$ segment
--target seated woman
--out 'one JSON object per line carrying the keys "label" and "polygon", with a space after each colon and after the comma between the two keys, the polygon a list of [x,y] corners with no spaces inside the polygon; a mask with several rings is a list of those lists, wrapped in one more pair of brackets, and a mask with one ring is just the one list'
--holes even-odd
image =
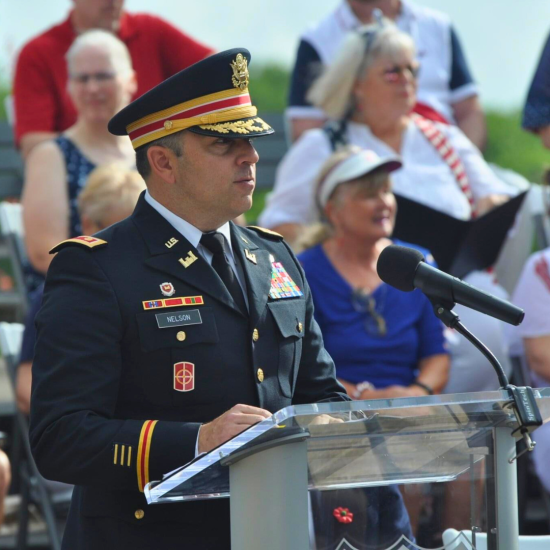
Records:
{"label": "seated woman", "polygon": [[69,79],[67,90],[77,110],[78,118],[75,124],[54,140],[44,142],[34,148],[28,157],[26,164],[26,174],[22,200],[26,244],[30,261],[35,270],[42,274],[46,272],[51,259],[48,251],[60,241],[82,234],[81,222],[77,208],[77,198],[84,185],[89,174],[96,166],[112,162],[120,162],[130,167],[135,166],[135,154],[128,137],[117,137],[108,132],[107,123],[121,108],[128,104],[136,88],[136,80],[129,53],[125,45],[111,33],[99,29],[80,34],[67,52]]}
{"label": "seated woman", "polygon": [[300,225],[311,223],[315,217],[312,189],[321,166],[340,143],[348,143],[372,150],[381,156],[400,154],[404,167],[393,176],[394,191],[399,194],[461,219],[469,219],[475,214],[480,214],[507,199],[510,189],[495,176],[477,149],[457,127],[429,121],[412,112],[416,99],[418,65],[412,38],[387,21],[382,25],[373,25],[349,34],[336,59],[314,83],[308,98],[334,121],[330,128],[307,130],[286,155],[278,168],[274,189],[259,220],[261,224],[282,233],[289,241],[293,240]]}
{"label": "seated woman", "polygon": [[[315,317],[321,328],[326,348],[334,359],[338,378],[353,399],[370,399],[428,395],[441,392],[447,381],[449,360],[444,343],[443,325],[434,315],[430,301],[419,291],[404,293],[382,282],[378,276],[376,266],[380,252],[390,244],[396,213],[396,202],[392,191],[389,173],[402,165],[396,155],[381,158],[373,151],[348,146],[332,155],[322,168],[315,196],[317,208],[325,221],[304,235],[302,242],[310,247],[298,256],[307,275],[315,307]],[[363,547],[365,543],[385,548],[396,542],[401,534],[411,535],[406,512],[398,514],[400,495],[396,488],[388,487],[376,490],[331,491],[318,497],[314,517],[323,524],[323,537],[331,527],[344,536],[343,527],[330,518],[334,502],[358,515],[366,509],[367,518],[347,526],[345,536],[349,543]],[[421,249],[426,257],[430,258],[428,251]]]}
{"label": "seated woman", "polygon": [[[84,188],[80,194],[77,201],[78,213],[82,223],[83,234],[91,235],[131,215],[141,192],[145,190],[145,183],[136,171],[130,170],[123,165],[109,164],[95,169],[90,175]],[[43,292],[43,284],[33,294],[25,325],[20,361],[17,373],[16,390],[16,400],[18,408],[24,413],[28,415],[30,411],[31,388],[32,376],[31,372],[36,338],[36,330],[34,324],[34,319],[41,305]]]}

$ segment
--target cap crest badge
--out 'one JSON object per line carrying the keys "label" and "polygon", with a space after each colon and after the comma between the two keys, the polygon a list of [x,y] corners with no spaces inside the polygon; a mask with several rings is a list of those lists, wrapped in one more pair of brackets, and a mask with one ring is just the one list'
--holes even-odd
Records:
{"label": "cap crest badge", "polygon": [[240,52],[234,61],[233,60],[230,64],[233,70],[232,82],[235,87],[240,89],[243,91],[248,88],[249,80],[249,73],[247,65],[247,60]]}
{"label": "cap crest badge", "polygon": [[175,293],[175,289],[172,283],[168,282],[167,282],[160,284],[160,288],[163,295],[168,297],[174,295]]}

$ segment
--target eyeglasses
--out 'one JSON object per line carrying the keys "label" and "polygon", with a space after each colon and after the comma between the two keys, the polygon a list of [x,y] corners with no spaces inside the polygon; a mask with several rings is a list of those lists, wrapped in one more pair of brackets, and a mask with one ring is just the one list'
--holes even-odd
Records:
{"label": "eyeglasses", "polygon": [[418,77],[419,69],[419,65],[412,65],[408,64],[410,65],[400,66],[396,65],[384,71],[383,74],[384,79],[389,83],[394,83],[398,81],[401,76],[406,76],[407,71],[414,80]]}
{"label": "eyeglasses", "polygon": [[[367,314],[364,325],[367,332],[369,334],[377,336],[385,336],[387,333],[387,328],[385,319],[376,309],[376,301],[372,295],[363,289],[355,289],[352,294],[352,304],[355,311]],[[385,288],[382,289],[384,292]]]}
{"label": "eyeglasses", "polygon": [[99,72],[91,74],[82,73],[78,74],[73,74],[69,77],[75,82],[82,85],[86,85],[89,80],[93,80],[99,84],[103,84],[111,81],[115,78],[116,74],[115,72],[106,72]]}

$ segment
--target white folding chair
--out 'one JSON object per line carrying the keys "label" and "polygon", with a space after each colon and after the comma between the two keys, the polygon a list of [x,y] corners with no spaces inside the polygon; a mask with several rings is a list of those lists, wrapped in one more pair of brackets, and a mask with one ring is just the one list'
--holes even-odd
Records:
{"label": "white folding chair", "polygon": [[24,274],[24,266],[28,261],[24,241],[24,230],[22,218],[22,208],[20,204],[15,204],[4,202],[0,202],[0,229],[7,251],[7,257],[9,258],[12,268],[15,286],[15,292],[3,292],[0,296],[0,306],[7,308],[14,308],[16,311],[16,318],[21,321],[24,319],[28,306],[28,302],[27,289]]}
{"label": "white folding chair", "polygon": [[[52,494],[48,488],[45,480],[39,473],[31,453],[28,431],[28,424],[27,417],[16,408],[16,426],[14,432],[14,439],[17,434],[20,447],[19,458],[19,464],[12,464],[12,469],[18,472],[20,480],[21,502],[19,517],[19,527],[16,549],[21,550],[27,549],[29,515],[28,506],[31,501],[37,504],[45,521],[52,550],[61,550],[61,539],[57,519],[58,511],[62,516],[66,516],[72,489],[59,494]],[[16,377],[24,329],[23,324],[0,322],[0,344],[3,356],[6,362],[9,376],[14,392],[16,385]]]}

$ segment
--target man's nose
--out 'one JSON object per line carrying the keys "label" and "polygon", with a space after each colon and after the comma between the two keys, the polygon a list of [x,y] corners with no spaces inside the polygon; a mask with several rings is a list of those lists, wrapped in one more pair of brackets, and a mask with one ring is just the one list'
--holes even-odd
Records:
{"label": "man's nose", "polygon": [[251,141],[246,140],[242,140],[241,145],[242,150],[239,156],[239,163],[244,162],[249,164],[253,164],[257,163],[259,159],[259,155]]}

